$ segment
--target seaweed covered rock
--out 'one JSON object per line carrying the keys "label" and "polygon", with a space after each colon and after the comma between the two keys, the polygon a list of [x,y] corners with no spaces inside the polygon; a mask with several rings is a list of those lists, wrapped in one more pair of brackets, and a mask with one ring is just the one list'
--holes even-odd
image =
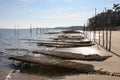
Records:
{"label": "seaweed covered rock", "polygon": [[83,73],[88,73],[92,71],[94,71],[94,66],[90,64],[87,64],[74,62],[67,60],[58,59],[50,58],[42,58],[28,55],[25,55],[21,56],[12,56],[8,58],[10,59],[24,62],[37,64],[40,65],[50,66],[54,66],[68,69],[76,71]]}
{"label": "seaweed covered rock", "polygon": [[103,61],[109,58],[110,57],[112,56],[101,56],[97,54],[89,55],[84,55],[76,53],[67,52],[55,51],[51,51],[47,50],[49,51],[45,50],[40,50],[38,51],[33,51],[34,54],[40,54],[47,55],[55,57],[58,57],[63,59],[67,59],[80,60],[94,61]]}

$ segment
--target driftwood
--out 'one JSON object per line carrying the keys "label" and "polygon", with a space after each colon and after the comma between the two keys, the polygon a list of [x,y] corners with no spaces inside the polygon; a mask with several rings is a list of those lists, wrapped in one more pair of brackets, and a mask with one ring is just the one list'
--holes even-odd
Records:
{"label": "driftwood", "polygon": [[56,57],[63,58],[64,59],[68,59],[81,60],[94,61],[103,61],[112,56],[100,56],[96,54],[92,55],[84,55],[75,53],[67,52],[53,51],[51,51],[47,50],[49,51],[44,50],[40,50],[38,51],[33,51],[34,54],[42,54],[51,56]]}
{"label": "driftwood", "polygon": [[12,56],[8,58],[10,59],[20,61],[31,63],[33,63],[41,65],[50,66],[54,66],[63,68],[70,69],[84,73],[88,73],[92,71],[94,71],[94,66],[90,64],[86,64],[74,62],[66,60],[57,59],[49,58],[42,58],[28,55],[23,55],[25,56]]}

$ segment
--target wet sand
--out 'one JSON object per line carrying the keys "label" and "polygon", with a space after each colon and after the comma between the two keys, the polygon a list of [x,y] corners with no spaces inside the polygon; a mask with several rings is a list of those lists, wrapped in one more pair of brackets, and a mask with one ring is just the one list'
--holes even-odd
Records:
{"label": "wet sand", "polygon": [[[120,44],[119,46],[120,41],[120,37],[119,34],[120,36],[120,31],[112,31],[111,42],[111,51],[116,54],[120,56]],[[103,37],[102,32],[101,30],[100,43],[103,47]],[[106,31],[104,31],[104,45],[106,48]],[[109,47],[109,38],[108,40],[108,49]],[[108,38],[109,36],[109,31],[108,33]],[[96,41],[99,43],[99,40]],[[97,33],[98,33],[98,32],[97,31]]]}
{"label": "wet sand", "polygon": [[111,48],[113,52],[114,52],[120,55],[120,31],[113,31],[112,34],[112,42],[111,40],[112,44],[112,48]]}
{"label": "wet sand", "polygon": [[[98,50],[99,54],[104,55],[111,55],[112,57],[102,62],[98,62],[94,61],[90,62],[92,61],[81,61],[73,60],[71,61],[77,62],[81,62],[94,65],[96,70],[102,69],[100,70],[103,71],[107,71],[111,73],[115,73],[119,75],[120,75],[120,67],[119,69],[120,63],[120,57],[117,56],[110,52],[109,52],[101,47],[97,45],[96,45],[93,47],[97,46],[95,47],[99,49]],[[63,79],[57,79],[60,80],[82,80],[80,79],[85,80],[120,80],[120,77],[111,76],[109,75],[110,76],[104,75],[96,75],[98,74],[94,75],[96,74],[90,75],[92,74],[86,75],[88,74],[84,75],[86,74],[82,75],[84,74],[79,74],[77,75],[67,76]]]}
{"label": "wet sand", "polygon": [[120,78],[116,77],[109,76],[103,75],[82,75],[84,74],[80,75],[68,76],[64,79],[55,79],[58,80],[120,80]]}

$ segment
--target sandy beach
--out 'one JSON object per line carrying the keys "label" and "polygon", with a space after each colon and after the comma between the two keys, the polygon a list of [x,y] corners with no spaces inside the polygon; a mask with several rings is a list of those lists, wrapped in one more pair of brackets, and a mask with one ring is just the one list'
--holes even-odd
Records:
{"label": "sandy beach", "polygon": [[89,0],[0,0],[0,80],[120,80],[120,0],[93,0],[95,1]]}
{"label": "sandy beach", "polygon": [[[120,75],[120,67],[119,69],[120,63],[120,57],[112,53],[107,50],[96,44],[97,45],[95,45],[91,47],[88,48],[89,47],[87,47],[82,50],[86,49],[89,50],[89,48],[90,48],[90,53],[89,51],[82,51],[81,47],[73,48],[57,48],[56,50],[60,51],[62,50],[66,52],[76,52],[74,53],[84,52],[82,53],[88,52],[88,54],[97,53],[95,54],[104,55],[108,55],[113,56],[108,59],[104,61],[99,62],[97,61],[84,61],[76,60],[72,60],[70,61],[76,62],[80,62],[88,64],[92,64],[95,68],[97,70],[106,71],[111,73],[112,74],[116,74],[116,75],[114,76],[110,75],[106,75],[90,74],[82,74],[69,71],[63,70],[61,70],[58,68],[53,67],[39,66],[39,69],[34,66],[35,67],[28,69],[30,68],[26,69],[22,69],[22,71],[18,70],[20,69],[15,70],[13,66],[12,68],[11,62],[12,63],[11,61],[6,59],[5,57],[1,58],[1,61],[0,66],[1,64],[0,71],[1,71],[0,76],[0,80],[9,80],[9,79],[6,79],[10,77],[10,80],[96,80],[96,79],[99,80],[119,80],[120,78],[120,77],[118,77]],[[119,43],[120,37],[116,36],[113,35],[118,34],[119,34],[119,31],[114,31],[113,34],[112,46],[112,50],[116,51],[116,54],[120,54],[118,53],[117,53],[120,46],[120,45],[116,43]],[[93,50],[94,52],[91,51]],[[117,76],[116,76],[117,75],[119,75]]]}

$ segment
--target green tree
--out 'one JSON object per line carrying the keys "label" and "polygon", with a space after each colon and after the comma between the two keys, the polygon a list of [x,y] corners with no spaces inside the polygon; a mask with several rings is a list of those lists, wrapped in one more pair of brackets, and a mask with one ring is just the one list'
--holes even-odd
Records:
{"label": "green tree", "polygon": [[115,4],[114,3],[113,8],[116,12],[120,12],[120,4]]}

